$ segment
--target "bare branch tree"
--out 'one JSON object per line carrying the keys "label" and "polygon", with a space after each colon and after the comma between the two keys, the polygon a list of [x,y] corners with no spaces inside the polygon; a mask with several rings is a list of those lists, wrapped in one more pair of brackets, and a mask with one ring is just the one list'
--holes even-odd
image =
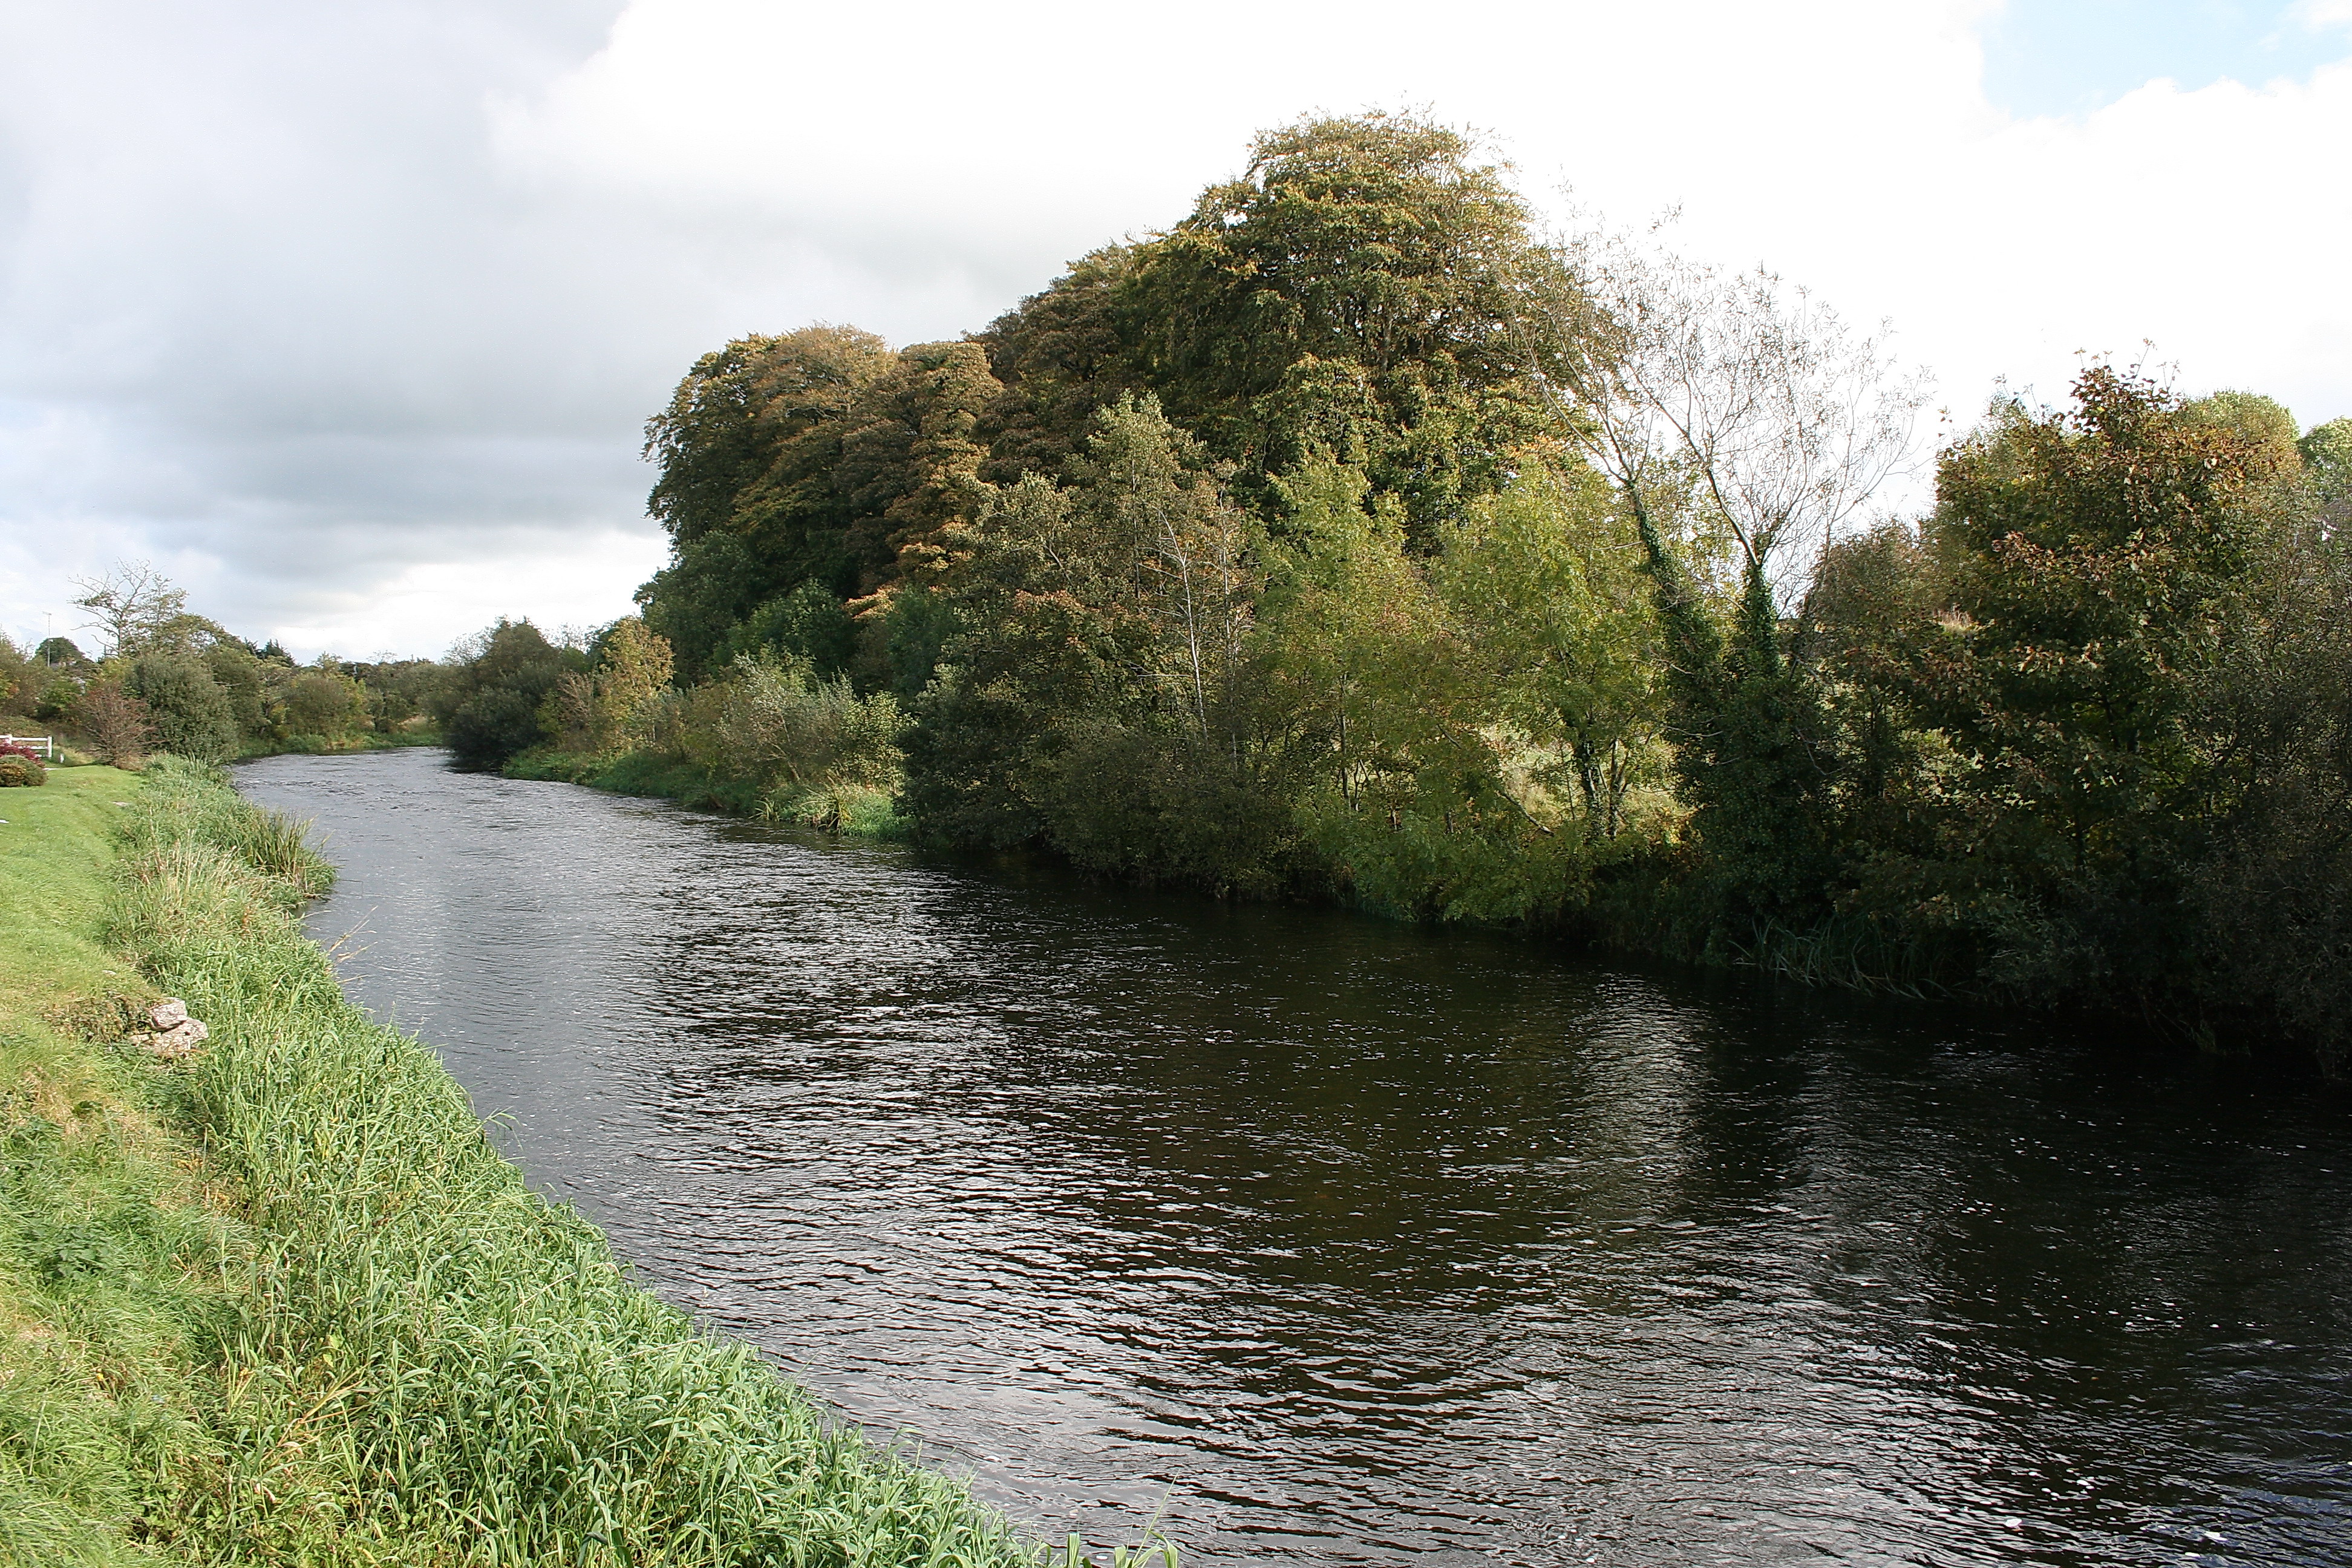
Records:
{"label": "bare branch tree", "polygon": [[1737,567],[1759,573],[1784,602],[1801,591],[1831,544],[1859,520],[1878,489],[1904,466],[1928,384],[1925,373],[1900,374],[1879,336],[1856,337],[1826,305],[1766,270],[1737,274],[1679,258],[1651,243],[1603,232],[1586,232],[1562,247],[1581,292],[1574,330],[1559,335],[1579,346],[1562,368],[1585,455],[1615,480],[1643,521],[1654,521],[1662,499],[1696,503],[1729,534]]}
{"label": "bare branch tree", "polygon": [[104,640],[103,658],[138,651],[144,643],[184,616],[186,595],[146,562],[132,563],[119,563],[101,577],[71,579],[83,595],[73,602],[93,616],[79,628],[96,631]]}

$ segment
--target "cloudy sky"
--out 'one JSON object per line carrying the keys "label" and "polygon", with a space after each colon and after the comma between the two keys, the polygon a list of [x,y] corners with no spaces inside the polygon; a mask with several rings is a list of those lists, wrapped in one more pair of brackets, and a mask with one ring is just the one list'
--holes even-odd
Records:
{"label": "cloudy sky", "polygon": [[793,0],[0,0],[0,626],[19,638],[75,630],[69,578],[145,558],[191,589],[195,608],[302,655],[434,654],[499,613],[583,626],[621,615],[664,551],[643,509],[640,426],[698,353],[742,332],[847,321],[908,342],[975,329],[1097,242],[1172,222],[1202,184],[1236,171],[1251,132],[1314,110],[1415,107],[1486,133],[1540,205],[1635,226],[1675,208],[1677,247],[1735,266],[1765,262],[1866,324],[1885,318],[1958,420],[1979,409],[1999,379],[2056,398],[2084,352],[2154,357],[2189,392],[2240,385],[2272,393],[2308,424],[2352,412],[2352,0],[1833,0],[1393,4],[800,4]]}

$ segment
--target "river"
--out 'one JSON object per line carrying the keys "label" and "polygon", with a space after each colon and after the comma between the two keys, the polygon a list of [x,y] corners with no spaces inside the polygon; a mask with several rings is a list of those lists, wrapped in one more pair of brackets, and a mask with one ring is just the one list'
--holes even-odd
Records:
{"label": "river", "polygon": [[1043,869],[943,863],[907,848],[765,827],[573,787],[452,773],[435,752],[248,763],[236,776],[252,799],[315,820],[341,879],[311,917],[357,1001],[432,1042],[537,1186],[595,1218],[651,1287],[722,1330],[746,1336],[874,1434],[905,1433],[1020,1520],[1111,1542],[1155,1517],[1195,1564],[1519,1563],[2315,1564],[2352,1563],[2352,1113],[2341,1093],[2139,1043],[1612,963],[1500,937],[1099,888]]}

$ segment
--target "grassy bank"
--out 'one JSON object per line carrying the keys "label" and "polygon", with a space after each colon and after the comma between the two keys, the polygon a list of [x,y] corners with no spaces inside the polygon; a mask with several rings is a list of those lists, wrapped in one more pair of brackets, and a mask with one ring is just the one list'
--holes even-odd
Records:
{"label": "grassy bank", "polygon": [[[351,1007],[298,914],[329,873],[289,825],[251,809],[214,773],[163,759],[140,781],[103,769],[61,771],[47,789],[7,792],[3,836],[6,1175],[0,1182],[0,1554],[18,1563],[416,1563],[1011,1564],[1038,1556],[961,1488],[831,1420],[746,1346],[716,1340],[632,1283],[593,1226],[536,1197],[486,1139],[461,1090],[427,1050]],[[182,996],[214,1029],[209,1048],[177,1069],[156,1065],[120,1040],[136,1007],[161,991]]]}
{"label": "grassy bank", "polygon": [[120,800],[136,797],[139,780],[109,768],[53,769],[47,786],[0,793],[0,1560],[33,1565],[147,1561],[172,1534],[184,1494],[213,1486],[223,1470],[217,1420],[226,1402],[219,1349],[253,1274],[247,1237],[178,1124],[186,1099],[166,1069],[92,1040],[120,1036],[131,1006],[150,994],[143,981],[102,942]]}
{"label": "grassy bank", "polygon": [[675,800],[690,806],[769,821],[809,826],[878,839],[907,837],[908,826],[887,790],[855,785],[815,787],[764,784],[754,779],[726,774],[697,763],[648,752],[631,752],[616,757],[591,757],[540,747],[512,759],[501,771],[505,776],[575,783],[614,793]]}

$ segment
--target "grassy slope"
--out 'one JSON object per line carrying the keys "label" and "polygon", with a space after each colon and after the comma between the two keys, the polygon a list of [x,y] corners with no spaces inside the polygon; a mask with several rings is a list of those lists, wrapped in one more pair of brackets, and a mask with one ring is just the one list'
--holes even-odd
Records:
{"label": "grassy slope", "polygon": [[[716,1341],[632,1283],[592,1225],[538,1198],[485,1139],[463,1095],[429,1051],[349,1006],[297,912],[325,870],[288,826],[255,813],[212,773],[162,759],[135,790],[110,770],[59,771],[44,791],[6,791],[3,837],[36,822],[38,838],[0,838],[8,1080],[0,1220],[0,1557],[45,1563],[184,1560],[212,1563],[1012,1564],[1034,1555],[962,1490],[831,1422],[745,1346]],[[88,1040],[153,993],[115,951],[214,1026],[213,1048],[176,1071]],[[121,817],[126,846],[108,891],[109,814]]]}
{"label": "grassy slope", "polygon": [[241,1229],[207,1187],[188,1140],[173,1129],[174,1085],[171,1074],[126,1052],[93,1047],[88,1037],[117,1034],[129,1009],[152,994],[131,965],[100,942],[118,800],[135,799],[140,781],[109,768],[53,769],[44,788],[0,791],[0,1558],[26,1563],[107,1563],[148,1559],[154,1529],[185,1485],[218,1462],[212,1433],[221,1396],[215,1348],[244,1267]]}

